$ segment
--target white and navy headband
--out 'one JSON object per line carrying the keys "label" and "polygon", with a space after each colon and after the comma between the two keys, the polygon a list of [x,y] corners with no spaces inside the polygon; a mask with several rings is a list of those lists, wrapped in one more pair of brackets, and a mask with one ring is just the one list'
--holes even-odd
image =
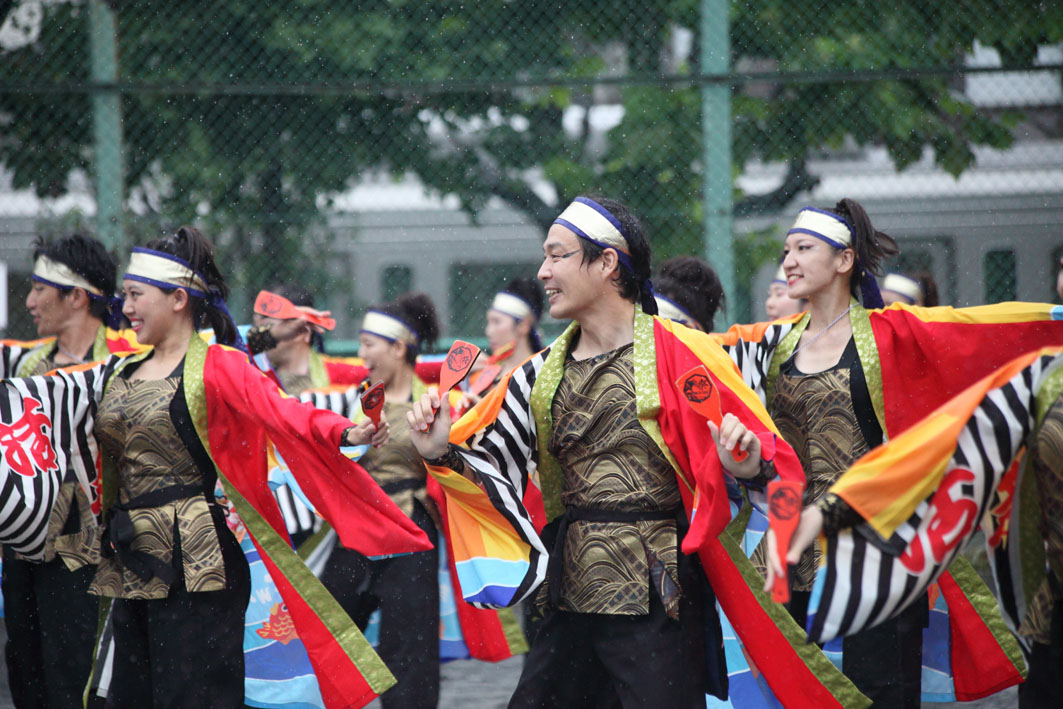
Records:
{"label": "white and navy headband", "polygon": [[398,318],[378,310],[368,310],[363,320],[360,332],[372,334],[391,341],[400,341],[409,345],[418,346],[420,339],[414,329]]}
{"label": "white and navy headband", "polygon": [[771,282],[773,284],[780,283],[778,284],[787,285],[787,281],[784,268],[780,265],[775,274]]}
{"label": "white and navy headband", "polygon": [[512,293],[504,291],[499,291],[495,296],[489,309],[496,311],[514,318],[518,321],[522,321],[528,319],[535,320],[533,307],[522,298]]}
{"label": "white and navy headband", "polygon": [[190,263],[179,257],[164,252],[142,247],[133,247],[129,265],[123,278],[149,284],[165,290],[180,288],[186,290],[192,297],[207,298],[210,292],[206,279],[193,268]]}
{"label": "white and navy headband", "polygon": [[684,324],[689,324],[700,329],[701,325],[689,312],[672,300],[656,292],[654,296],[657,305],[658,311],[657,313],[660,317]]}
{"label": "white and navy headband", "polygon": [[915,280],[904,275],[895,273],[891,273],[886,275],[880,287],[880,290],[893,292],[905,299],[910,304],[915,304],[923,298],[922,286]]}
{"label": "white and navy headband", "polygon": [[31,278],[36,282],[51,286],[63,291],[69,291],[74,288],[84,289],[90,299],[105,302],[107,309],[107,315],[103,318],[106,325],[113,328],[118,328],[121,323],[122,299],[112,294],[106,294],[68,266],[43,255],[39,255],[35,262]]}
{"label": "white and navy headband", "polygon": [[[844,217],[828,211],[805,206],[799,213],[793,225],[787,234],[806,234],[819,239],[836,249],[853,248],[854,233],[852,225]],[[860,263],[858,253],[853,267],[860,271],[860,286],[863,305],[867,308],[881,308],[883,304],[877,281],[873,275]]]}
{"label": "white and navy headband", "polygon": [[[634,275],[635,270],[630,254],[630,248],[627,236],[620,221],[607,209],[590,198],[579,196],[572,202],[553,222],[572,231],[578,236],[604,249],[611,248],[616,251],[620,265]],[[640,285],[640,299],[643,310],[650,314],[656,314],[656,304],[653,297],[652,282],[648,278]]]}
{"label": "white and navy headband", "polygon": [[806,207],[799,212],[791,229],[787,232],[787,236],[797,233],[810,235],[817,238],[838,249],[851,248],[853,243],[853,231],[851,225],[843,217],[824,210]]}
{"label": "white and navy headband", "polygon": [[230,344],[246,352],[246,346],[221,293],[216,289],[211,289],[206,279],[185,259],[168,253],[143,247],[134,247],[123,279],[142,282],[165,290],[184,289],[190,296],[204,299],[210,306],[222,311],[232,324],[237,336],[232,343],[225,342],[221,344]]}
{"label": "white and navy headband", "polygon": [[32,274],[32,280],[63,290],[69,290],[73,288],[82,288],[91,296],[106,297],[102,291],[65,264],[51,259],[44,255],[39,255],[35,262]]}
{"label": "white and navy headband", "polygon": [[555,219],[554,223],[564,226],[583,238],[603,248],[612,248],[617,251],[621,262],[629,271],[634,271],[630,259],[630,248],[621,223],[606,209],[596,202],[586,197],[576,197],[574,201]]}

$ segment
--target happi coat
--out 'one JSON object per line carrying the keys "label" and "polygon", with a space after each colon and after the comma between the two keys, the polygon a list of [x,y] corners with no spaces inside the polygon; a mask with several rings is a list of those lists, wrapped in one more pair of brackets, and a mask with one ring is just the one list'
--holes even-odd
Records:
{"label": "happi coat", "polygon": [[[722,611],[740,635],[751,662],[746,668],[744,658],[727,655],[731,697],[737,706],[768,705],[794,707],[867,706],[867,699],[811,644],[783,608],[760,590],[764,583],[738,545],[739,530],[732,529],[733,499],[742,497],[739,484],[722,467],[704,419],[691,410],[675,384],[694,365],[706,365],[720,394],[723,413],[733,413],[762,440],[762,458],[773,461],[780,478],[801,481],[804,476],[793,450],[781,439],[758,398],[744,383],[732,361],[710,336],[643,312],[636,305],[633,354],[639,422],[673,465],[690,526],[682,542],[682,552],[698,555]],[[490,393],[453,426],[450,439],[468,469],[476,472],[478,484],[445,467],[428,466],[444,493],[448,527],[462,596],[476,607],[503,607],[531,597],[544,579],[549,555],[538,534],[545,524],[563,512],[560,497],[563,472],[547,448],[551,433],[551,401],[564,373],[564,360],[579,325],[573,324],[552,345],[508,373]],[[747,684],[739,686],[737,669],[743,669]]]}
{"label": "happi coat", "polygon": [[[404,553],[430,548],[430,543],[362,468],[338,451],[342,435],[350,421],[283,395],[273,382],[249,364],[245,354],[229,347],[209,345],[196,334],[191,339],[182,374],[182,388],[196,437],[217,468],[218,477],[283,598],[285,613],[305,645],[326,707],[363,706],[395,682],[358,629],[290,547],[281,514],[267,481],[267,438],[286,461],[308,499],[335,528],[342,543],[366,554]],[[12,520],[48,514],[49,496],[64,478],[77,479],[86,490],[100,485],[104,510],[113,502],[118,487],[112,464],[100,457],[93,429],[95,411],[113,375],[143,354],[59,371],[51,376],[0,381],[0,423],[18,432],[28,425],[29,435],[4,444],[0,473],[6,502],[0,517],[0,534],[6,535]],[[17,541],[4,535],[0,542],[7,544]]]}
{"label": "happi coat", "polygon": [[[928,308],[898,304],[883,309],[867,310],[854,300],[848,316],[875,413],[887,441],[901,434],[941,404],[1022,353],[1063,343],[1063,309],[1048,304],[1011,303],[960,309],[948,307]],[[931,590],[931,625],[924,637],[924,666],[929,662],[942,686],[929,686],[924,672],[924,699],[971,700],[991,694],[1022,681],[1024,667],[1016,640],[1007,631],[991,594],[964,557],[949,556],[953,562],[936,588]],[[809,321],[807,312],[769,323],[734,326],[726,333],[715,336],[731,356],[747,384],[769,405],[780,365],[791,356]],[[850,634],[870,624],[866,617],[839,619],[813,613],[818,600],[832,589],[813,590],[809,622],[810,639],[820,643],[840,634]],[[904,608],[887,600],[893,591],[867,583],[863,600],[875,609],[873,624]],[[861,559],[859,568],[872,573]],[[903,581],[915,588],[914,578]]]}

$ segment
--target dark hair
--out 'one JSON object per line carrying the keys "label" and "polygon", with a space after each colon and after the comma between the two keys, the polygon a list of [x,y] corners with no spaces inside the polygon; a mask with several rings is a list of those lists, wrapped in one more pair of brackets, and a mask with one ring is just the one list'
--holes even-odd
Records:
{"label": "dark hair", "polygon": [[[543,310],[543,293],[539,282],[535,279],[524,277],[518,277],[510,280],[502,290],[519,298],[530,306],[536,322],[532,323],[528,335],[529,347],[534,351],[542,350],[542,342],[535,325],[541,318]],[[581,242],[586,240],[580,239]]]}
{"label": "dark hair", "polygon": [[[267,287],[267,290],[288,300],[297,306],[314,307],[314,300],[313,295],[308,289],[295,283],[278,281]],[[310,346],[320,352],[324,352],[324,339],[322,335],[310,327]]]}
{"label": "dark hair", "polygon": [[288,300],[293,304],[297,306],[314,307],[314,299],[312,294],[309,290],[302,286],[294,283],[286,282],[276,282],[265,289]]}
{"label": "dark hair", "polygon": [[938,290],[935,279],[929,271],[922,270],[912,273],[909,277],[918,283],[923,295],[923,307],[935,307],[941,304]]}
{"label": "dark hair", "polygon": [[[882,265],[885,260],[899,253],[899,247],[892,237],[873,228],[867,212],[860,204],[848,197],[838,202],[834,208],[826,210],[839,216],[846,220],[852,229],[853,239],[852,247],[856,257],[850,281],[851,292],[854,296],[861,292],[861,282],[864,278],[865,272],[877,276],[883,275]],[[881,305],[863,303],[867,307],[881,307]]]}
{"label": "dark hair", "polygon": [[[92,316],[101,320],[106,320],[110,313],[110,298],[115,294],[117,267],[116,261],[99,240],[80,233],[74,233],[52,241],[39,236],[34,242],[33,260],[35,261],[41,256],[65,265],[102,292],[104,298],[90,297],[89,311]],[[65,297],[72,289],[60,288],[61,296]]]}
{"label": "dark hair", "polygon": [[687,311],[707,332],[712,330],[715,314],[725,299],[722,284],[717,274],[707,262],[694,256],[679,256],[667,260],[660,265],[654,281],[655,290]]}
{"label": "dark hair", "polygon": [[[147,244],[147,248],[169,254],[187,261],[195,271],[205,279],[211,294],[223,301],[228,297],[229,290],[214,260],[214,246],[197,228],[189,226],[181,226],[174,235],[154,240]],[[211,303],[209,298],[192,297],[190,300],[194,325],[198,330],[207,325],[213,328],[216,341],[228,345],[238,341],[238,332],[228,312],[220,307]],[[167,292],[173,292],[176,288],[163,289]]]}
{"label": "dark hair", "polygon": [[[643,283],[650,278],[651,260],[651,250],[643,226],[633,212],[623,204],[615,200],[587,194],[586,198],[591,199],[612,214],[622,226],[621,232],[628,244],[629,255],[634,273],[622,266],[619,267],[618,287],[621,297],[639,303]],[[579,238],[582,252],[582,263],[592,262],[601,256],[605,249],[584,238]]]}
{"label": "dark hair", "polygon": [[428,295],[420,292],[410,292],[402,295],[390,302],[373,306],[369,309],[382,312],[403,322],[417,334],[419,341],[418,346],[407,346],[406,351],[407,362],[412,365],[416,362],[416,358],[419,352],[428,350],[439,334],[439,325],[435,308]]}

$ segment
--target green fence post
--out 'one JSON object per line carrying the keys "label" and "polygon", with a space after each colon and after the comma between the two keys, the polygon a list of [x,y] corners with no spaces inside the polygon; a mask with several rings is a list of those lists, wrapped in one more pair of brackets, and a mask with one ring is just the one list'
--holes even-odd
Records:
{"label": "green fence post", "polygon": [[[705,84],[701,86],[704,163],[703,209],[704,213],[704,254],[720,278],[728,306],[728,321],[733,322],[736,316],[734,245],[732,217],[731,88],[728,84],[717,83]],[[703,75],[724,74],[729,73],[730,51],[728,11],[729,0],[701,0],[700,23],[700,67]]]}
{"label": "green fence post", "polygon": [[93,84],[108,84],[112,87],[94,89],[92,96],[94,158],[93,164],[96,199],[96,228],[98,236],[109,249],[120,248],[124,242],[122,221],[123,187],[121,96],[115,85],[119,79],[116,24],[114,12],[105,0],[90,0],[88,10],[90,53],[90,78]]}

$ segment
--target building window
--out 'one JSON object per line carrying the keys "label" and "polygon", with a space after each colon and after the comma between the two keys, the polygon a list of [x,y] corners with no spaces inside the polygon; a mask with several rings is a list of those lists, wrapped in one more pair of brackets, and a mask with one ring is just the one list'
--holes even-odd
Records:
{"label": "building window", "polygon": [[986,253],[983,260],[983,280],[985,291],[985,299],[986,304],[1017,300],[1016,255],[1013,249],[996,249]]}
{"label": "building window", "polygon": [[385,268],[382,275],[381,284],[381,297],[382,301],[387,302],[394,300],[399,296],[411,290],[412,284],[412,269],[406,265],[392,265]]}

